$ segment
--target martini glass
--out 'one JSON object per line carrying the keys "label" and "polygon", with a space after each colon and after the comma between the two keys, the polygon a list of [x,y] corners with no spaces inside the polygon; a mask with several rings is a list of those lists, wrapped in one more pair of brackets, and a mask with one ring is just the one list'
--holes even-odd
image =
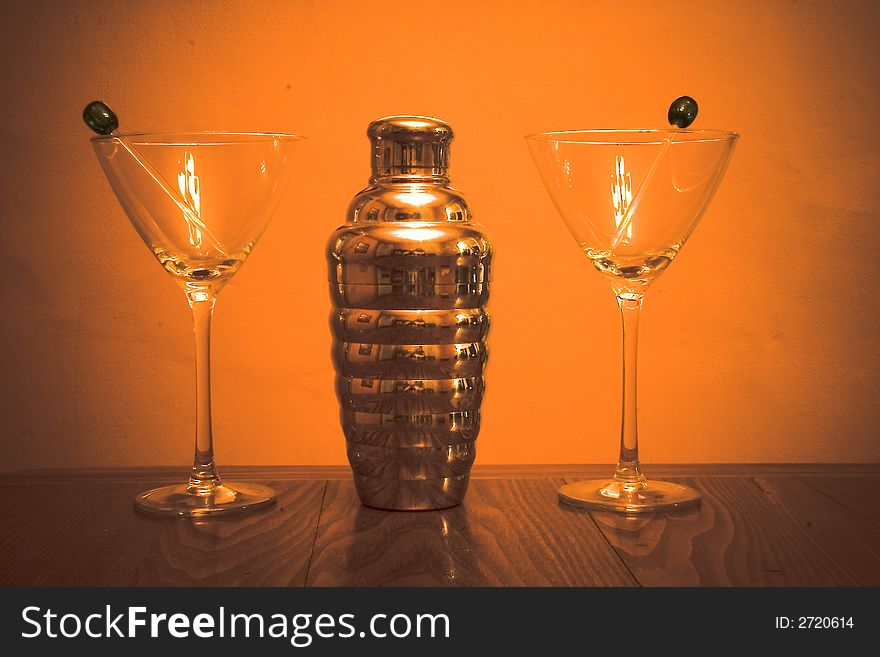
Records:
{"label": "martini glass", "polygon": [[683,485],[646,479],[639,462],[636,407],[637,335],[639,318],[644,296],[651,283],[673,262],[709,204],[729,162],[738,134],[722,130],[595,130],[540,133],[526,137],[528,147],[539,172],[563,220],[593,266],[611,284],[623,321],[623,393],[620,453],[616,470],[611,480],[590,480],[567,484],[558,490],[561,502],[592,509],[632,513],[696,506],[701,501],[698,491]]}
{"label": "martini glass", "polygon": [[276,209],[289,182],[291,147],[300,137],[294,135],[251,133],[114,133],[91,139],[100,163],[116,195],[138,233],[164,269],[181,285],[193,314],[196,349],[197,414],[194,464],[188,482],[147,491],[136,498],[135,505],[141,510],[176,516],[211,516],[267,506],[275,501],[274,491],[262,485],[221,482],[215,467],[212,433],[210,380],[210,326],[217,295],[243,265]]}

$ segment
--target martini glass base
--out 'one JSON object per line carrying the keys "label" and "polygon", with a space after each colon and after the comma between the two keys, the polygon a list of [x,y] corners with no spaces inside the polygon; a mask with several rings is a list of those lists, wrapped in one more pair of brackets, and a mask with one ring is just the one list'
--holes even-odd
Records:
{"label": "martini glass base", "polygon": [[274,491],[267,487],[255,484],[231,482],[214,487],[209,493],[202,494],[189,492],[189,484],[171,485],[150,490],[135,498],[135,505],[138,510],[150,513],[169,516],[192,517],[212,517],[220,515],[233,514],[264,507],[274,504],[276,500]]}
{"label": "martini glass base", "polygon": [[633,514],[669,510],[677,510],[698,507],[701,501],[701,496],[699,492],[685,485],[659,481],[649,481],[635,485],[613,480],[587,480],[564,485],[558,490],[559,500],[566,504],[594,510]]}

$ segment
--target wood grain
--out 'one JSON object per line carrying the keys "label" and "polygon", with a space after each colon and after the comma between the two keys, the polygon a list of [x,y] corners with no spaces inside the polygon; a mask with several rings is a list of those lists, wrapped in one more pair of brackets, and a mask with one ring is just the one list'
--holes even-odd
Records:
{"label": "wood grain", "polygon": [[560,506],[555,495],[561,480],[473,480],[463,506],[441,511],[389,513],[360,506],[352,482],[329,482],[307,585],[332,586],[627,586],[636,584],[588,516]]}
{"label": "wood grain", "polygon": [[801,479],[812,487],[840,503],[874,524],[880,525],[880,476],[806,476]]}
{"label": "wood grain", "polygon": [[[816,495],[816,489],[797,478],[761,478],[756,478],[756,483],[773,502],[795,525],[802,529],[804,536],[798,539],[810,549],[809,564],[822,564],[821,582],[826,576],[826,571],[836,574],[834,581],[844,586],[880,586],[880,526],[868,521],[840,502],[822,494]],[[816,572],[816,578],[820,581],[820,573]]]}
{"label": "wood grain", "polygon": [[880,488],[880,468],[876,464],[772,465],[651,465],[647,474],[691,484],[705,494],[702,509],[685,513],[628,518],[560,506],[555,495],[562,478],[595,477],[610,473],[610,466],[478,466],[463,507],[434,512],[383,512],[360,506],[346,466],[225,468],[226,476],[271,484],[279,494],[278,507],[206,522],[163,518],[134,512],[132,498],[150,485],[182,480],[187,471],[180,468],[123,468],[51,470],[0,475],[0,586],[203,586],[226,585],[279,586],[634,586],[880,586],[880,512],[875,501]]}
{"label": "wood grain", "polygon": [[264,585],[303,586],[325,485],[323,481],[267,482],[279,493],[277,506],[253,513],[201,521],[151,516],[134,511],[132,500],[144,488],[143,483],[82,482],[47,486],[0,484],[5,505],[0,510],[0,524],[6,532],[0,544],[0,586],[113,586],[154,585],[197,586]]}
{"label": "wood grain", "polygon": [[[600,528],[639,582],[646,586],[861,586],[874,584],[880,574],[880,562],[877,557],[878,538],[859,526],[859,516],[801,482],[783,477],[743,478],[701,477],[674,479],[699,489],[704,495],[702,507],[697,510],[676,514],[623,518],[604,513],[592,514]],[[857,545],[847,543],[857,535]],[[835,534],[844,527],[849,527],[848,531]]]}

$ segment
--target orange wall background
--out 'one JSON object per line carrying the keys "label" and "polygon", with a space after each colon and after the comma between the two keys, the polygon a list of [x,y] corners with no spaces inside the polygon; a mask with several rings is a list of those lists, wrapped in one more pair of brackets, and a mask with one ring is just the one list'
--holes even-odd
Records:
{"label": "orange wall background", "polygon": [[92,98],[103,98],[119,113],[123,130],[290,130],[310,137],[296,151],[296,180],[250,261],[220,296],[214,323],[214,419],[219,464],[338,464],[346,462],[333,385],[323,245],[370,174],[366,124],[384,114],[431,114],[451,122],[458,136],[452,147],[453,184],[464,192],[496,244],[488,380],[478,463],[570,463],[614,461],[618,434],[620,337],[617,311],[607,283],[594,273],[559,219],[532,164],[521,136],[534,131],[604,127],[663,127],[669,101],[686,92],[702,107],[694,127],[735,129],[743,135],[715,200],[682,254],[648,294],[641,327],[639,403],[644,462],[855,462],[880,460],[878,393],[878,302],[874,283],[880,232],[878,197],[880,138],[880,4],[869,1],[585,1],[408,3],[287,1],[2,3],[0,85],[4,93],[0,171],[2,323],[2,470],[58,466],[186,464],[192,456],[194,369],[190,316],[181,292],[136,236],[96,162],[79,112]]}

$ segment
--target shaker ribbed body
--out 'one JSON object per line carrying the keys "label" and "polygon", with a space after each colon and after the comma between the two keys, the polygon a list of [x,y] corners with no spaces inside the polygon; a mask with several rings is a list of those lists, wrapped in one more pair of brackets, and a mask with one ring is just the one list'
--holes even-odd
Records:
{"label": "shaker ribbed body", "polygon": [[404,510],[438,509],[460,504],[467,488],[479,428],[489,317],[484,308],[489,295],[490,242],[473,221],[463,195],[448,186],[448,146],[453,134],[447,123],[425,117],[390,117],[373,122],[368,130],[373,150],[371,185],[353,198],[347,222],[332,235],[327,250],[332,303],[333,350],[342,425],[357,491],[363,504],[378,508]]}

